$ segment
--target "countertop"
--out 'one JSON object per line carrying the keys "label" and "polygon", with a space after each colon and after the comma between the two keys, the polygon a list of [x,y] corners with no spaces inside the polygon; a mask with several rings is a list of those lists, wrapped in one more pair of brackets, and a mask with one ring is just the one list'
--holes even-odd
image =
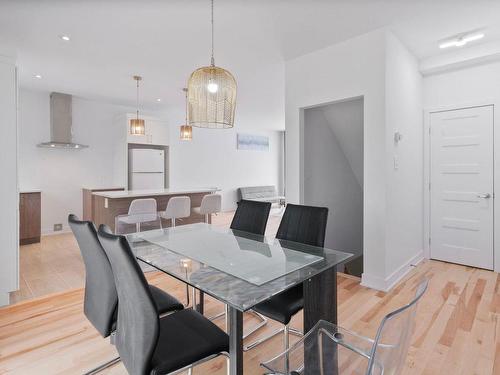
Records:
{"label": "countertop", "polygon": [[21,194],[34,193],[39,193],[43,192],[39,189],[22,189],[18,192]]}
{"label": "countertop", "polygon": [[125,190],[124,186],[109,186],[95,187],[91,187],[85,186],[81,189],[88,190],[93,191],[93,192],[109,190],[116,190],[120,189]]}
{"label": "countertop", "polygon": [[167,195],[190,194],[202,193],[207,192],[212,193],[221,190],[216,187],[208,187],[206,188],[177,188],[163,189],[141,190],[110,191],[102,192],[94,192],[93,195],[99,196],[110,199],[129,198],[143,197],[160,196]]}

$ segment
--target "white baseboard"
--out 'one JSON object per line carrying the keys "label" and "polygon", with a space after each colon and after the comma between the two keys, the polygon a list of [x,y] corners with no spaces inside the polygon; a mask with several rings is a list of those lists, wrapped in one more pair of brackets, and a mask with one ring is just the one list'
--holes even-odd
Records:
{"label": "white baseboard", "polygon": [[10,304],[10,296],[9,292],[0,292],[0,307],[6,306]]}
{"label": "white baseboard", "polygon": [[381,277],[368,274],[364,272],[363,271],[361,278],[361,285],[372,289],[383,291],[385,291],[386,285],[385,279],[381,278]]}
{"label": "white baseboard", "polygon": [[405,277],[408,272],[416,265],[421,262],[424,258],[423,249],[414,256],[393,272],[392,274],[385,278],[383,278],[365,273],[362,274],[362,278],[361,285],[370,288],[386,292],[390,291],[401,279]]}

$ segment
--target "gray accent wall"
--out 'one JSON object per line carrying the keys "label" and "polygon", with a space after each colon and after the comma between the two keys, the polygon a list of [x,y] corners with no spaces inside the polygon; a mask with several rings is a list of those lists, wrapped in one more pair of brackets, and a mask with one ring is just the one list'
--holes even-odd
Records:
{"label": "gray accent wall", "polygon": [[304,204],[319,206],[325,206],[329,208],[329,214],[325,245],[327,247],[361,255],[363,251],[363,100],[362,98],[304,110]]}

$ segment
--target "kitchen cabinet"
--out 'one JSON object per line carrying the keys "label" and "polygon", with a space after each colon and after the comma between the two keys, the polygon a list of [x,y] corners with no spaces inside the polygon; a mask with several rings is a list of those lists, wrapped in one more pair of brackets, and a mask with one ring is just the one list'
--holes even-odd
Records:
{"label": "kitchen cabinet", "polygon": [[19,207],[20,229],[19,231],[20,245],[36,243],[40,242],[41,230],[41,193],[36,191],[31,192],[21,192],[19,202]]}

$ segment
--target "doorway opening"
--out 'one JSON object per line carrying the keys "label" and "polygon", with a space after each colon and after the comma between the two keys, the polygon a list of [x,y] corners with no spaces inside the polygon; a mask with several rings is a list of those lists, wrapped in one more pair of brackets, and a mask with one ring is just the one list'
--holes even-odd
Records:
{"label": "doorway opening", "polygon": [[302,193],[303,203],[308,205],[329,207],[329,215],[325,243],[326,248],[344,250],[355,254],[356,258],[345,264],[344,272],[357,276],[361,276],[363,269],[363,176],[364,171],[363,152],[364,144],[363,140],[364,130],[363,98],[358,97],[308,108],[303,110],[303,144],[302,161],[303,165],[302,182]]}

